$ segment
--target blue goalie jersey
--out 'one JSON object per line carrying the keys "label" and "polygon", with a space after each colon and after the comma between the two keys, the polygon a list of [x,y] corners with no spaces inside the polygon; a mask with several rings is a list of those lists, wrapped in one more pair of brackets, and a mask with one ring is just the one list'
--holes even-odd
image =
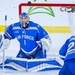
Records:
{"label": "blue goalie jersey", "polygon": [[66,61],[67,60],[75,58],[75,36],[72,36],[68,39],[67,39],[65,43],[61,48],[59,52],[59,53],[61,57],[64,56],[66,57],[64,57]]}
{"label": "blue goalie jersey", "polygon": [[39,25],[38,24],[31,21],[29,21],[29,27],[25,29],[22,28],[20,24],[20,22],[15,23],[10,25],[6,30],[4,34],[4,37],[10,39],[10,40],[16,38],[17,38],[18,42],[19,41],[21,48],[22,51],[26,53],[24,54],[29,54],[34,53],[37,49],[38,45],[36,41],[40,41],[40,39],[48,35],[48,33]]}

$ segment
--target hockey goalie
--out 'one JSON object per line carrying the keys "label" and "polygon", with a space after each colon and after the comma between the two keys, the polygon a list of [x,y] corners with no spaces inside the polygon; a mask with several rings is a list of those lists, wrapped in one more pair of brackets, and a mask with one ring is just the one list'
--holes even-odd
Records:
{"label": "hockey goalie", "polygon": [[[9,68],[13,69],[20,70],[32,71],[33,69],[42,70],[42,69],[45,70],[47,69],[44,69],[49,67],[49,69],[51,68],[52,70],[52,67],[49,66],[52,64],[53,65],[56,65],[55,68],[59,69],[58,68],[62,66],[54,59],[55,60],[51,60],[51,58],[47,60],[46,57],[47,57],[47,53],[45,52],[49,51],[51,46],[52,42],[48,33],[38,24],[31,21],[30,20],[29,15],[28,17],[27,13],[24,12],[20,14],[19,18],[19,22],[15,23],[12,24],[7,27],[3,35],[4,36],[0,35],[0,51],[2,51],[7,50],[10,44],[11,40],[16,38],[19,42],[20,44],[20,48],[19,52],[16,57],[15,59],[11,58],[7,58],[7,60],[4,60],[4,64],[8,64],[3,66],[5,67],[3,68]],[[3,63],[0,64],[3,65]],[[54,66],[53,67],[54,68]]]}
{"label": "hockey goalie", "polygon": [[[30,20],[29,15],[28,17],[27,13],[22,13],[19,17],[19,22],[15,23],[14,23],[10,25],[9,26],[5,31],[3,37],[4,37],[4,41],[3,42],[1,41],[2,43],[1,42],[2,46],[1,52],[3,50],[6,50],[8,47],[10,43],[10,40],[16,38],[17,38],[18,42],[19,40],[20,46],[20,50],[16,57],[23,58],[32,59],[39,58],[43,58],[47,56],[43,54],[46,54],[44,50],[48,51],[51,45],[51,40],[47,32],[38,24],[31,21]],[[1,38],[0,38],[0,40],[3,40]]]}

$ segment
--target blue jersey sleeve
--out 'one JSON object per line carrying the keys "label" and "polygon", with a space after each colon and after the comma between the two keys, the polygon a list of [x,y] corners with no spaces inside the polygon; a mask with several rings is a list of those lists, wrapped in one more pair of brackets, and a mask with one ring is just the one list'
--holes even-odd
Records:
{"label": "blue jersey sleeve", "polygon": [[68,39],[67,40],[63,46],[61,48],[59,52],[59,53],[61,56],[65,56],[65,60],[67,60],[75,58],[75,36],[73,36]]}
{"label": "blue jersey sleeve", "polygon": [[61,47],[59,51],[59,55],[65,56],[67,51],[67,40],[62,47]]}
{"label": "blue jersey sleeve", "polygon": [[6,40],[6,38],[10,39],[14,39],[15,38],[13,33],[12,28],[13,28],[11,24],[9,27],[7,27],[4,33],[4,37]]}
{"label": "blue jersey sleeve", "polygon": [[38,39],[39,41],[42,37],[43,38],[49,34],[45,31],[47,30],[45,30],[40,26],[38,26]]}

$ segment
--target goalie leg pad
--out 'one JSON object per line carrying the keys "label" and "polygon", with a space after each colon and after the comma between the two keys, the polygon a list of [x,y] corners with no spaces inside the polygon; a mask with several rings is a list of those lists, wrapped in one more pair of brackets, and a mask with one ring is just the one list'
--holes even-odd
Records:
{"label": "goalie leg pad", "polygon": [[42,51],[42,48],[41,48],[35,53],[34,58],[34,59],[38,58],[36,59],[45,58],[46,58],[46,50]]}
{"label": "goalie leg pad", "polygon": [[32,55],[26,56],[26,55],[21,49],[19,52],[17,56],[15,57],[22,58],[30,59],[34,59],[38,58],[36,59],[42,58],[46,58],[46,50],[42,50],[42,48],[38,47],[38,50],[34,53]]}

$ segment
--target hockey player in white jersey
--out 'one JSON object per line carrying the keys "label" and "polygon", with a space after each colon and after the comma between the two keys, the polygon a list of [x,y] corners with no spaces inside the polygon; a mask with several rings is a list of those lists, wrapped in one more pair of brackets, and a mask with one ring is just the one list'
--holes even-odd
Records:
{"label": "hockey player in white jersey", "polygon": [[[30,20],[29,15],[28,17],[27,13],[24,12],[20,14],[19,18],[19,22],[11,24],[9,27],[7,27],[5,31],[3,37],[4,35],[4,39],[8,39],[8,43],[11,39],[17,38],[18,42],[19,40],[20,46],[20,50],[16,57],[23,58],[31,59],[40,58],[46,58],[46,54],[44,50],[49,50],[49,49],[51,45],[51,40],[48,33],[38,24],[31,21]],[[8,48],[7,42],[5,46],[7,45]],[[5,49],[7,49],[6,47]]]}

